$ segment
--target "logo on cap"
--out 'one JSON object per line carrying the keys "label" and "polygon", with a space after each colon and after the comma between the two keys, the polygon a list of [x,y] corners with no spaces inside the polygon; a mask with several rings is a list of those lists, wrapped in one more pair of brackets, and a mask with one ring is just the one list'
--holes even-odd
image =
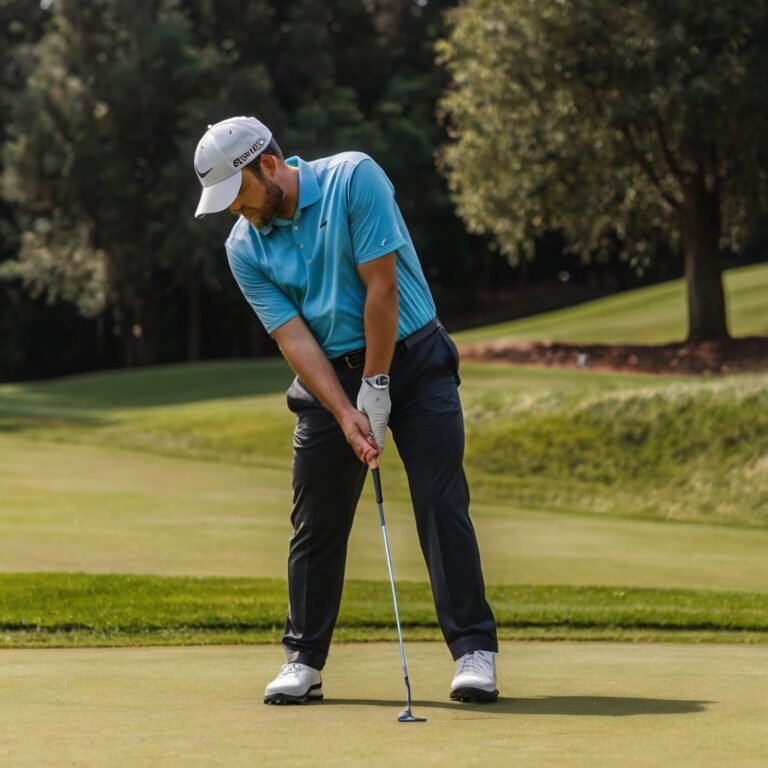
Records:
{"label": "logo on cap", "polygon": [[256,143],[243,154],[233,160],[233,167],[237,168],[239,166],[243,163],[256,151],[264,144],[264,139],[259,139]]}

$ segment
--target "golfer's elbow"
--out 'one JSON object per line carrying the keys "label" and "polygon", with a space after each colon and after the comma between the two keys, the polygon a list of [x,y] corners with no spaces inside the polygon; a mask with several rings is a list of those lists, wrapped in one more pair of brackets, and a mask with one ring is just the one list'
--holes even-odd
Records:
{"label": "golfer's elbow", "polygon": [[398,290],[397,279],[392,280],[387,280],[377,281],[369,285],[366,295],[366,310],[373,308],[379,311],[392,311],[396,312],[398,308]]}
{"label": "golfer's elbow", "polygon": [[305,345],[311,336],[311,334],[305,323],[300,316],[296,316],[274,330],[270,335],[275,340],[283,355],[290,360],[293,351]]}

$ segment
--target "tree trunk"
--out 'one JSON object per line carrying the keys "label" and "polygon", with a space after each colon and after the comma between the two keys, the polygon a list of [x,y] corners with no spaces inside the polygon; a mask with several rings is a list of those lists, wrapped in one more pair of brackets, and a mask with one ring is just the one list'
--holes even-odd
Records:
{"label": "tree trunk", "polygon": [[128,320],[126,316],[122,317],[120,327],[120,335],[122,344],[123,360],[123,367],[130,368],[134,366],[134,356],[133,352],[134,340],[132,333],[132,325]]}
{"label": "tree trunk", "polygon": [[153,365],[157,362],[159,341],[158,308],[158,300],[154,295],[140,302],[136,313],[137,321],[137,332],[136,336],[137,348],[137,364],[142,367]]}
{"label": "tree trunk", "polygon": [[191,277],[187,286],[187,361],[191,362],[200,360],[200,298],[199,281]]}
{"label": "tree trunk", "polygon": [[702,181],[690,190],[683,205],[682,220],[682,239],[688,302],[688,342],[715,341],[730,339],[727,323],[720,251],[721,219],[720,199],[717,195],[707,190]]}
{"label": "tree trunk", "polygon": [[99,367],[103,368],[106,367],[105,362],[105,329],[105,314],[103,311],[96,319],[96,332],[97,356]]}

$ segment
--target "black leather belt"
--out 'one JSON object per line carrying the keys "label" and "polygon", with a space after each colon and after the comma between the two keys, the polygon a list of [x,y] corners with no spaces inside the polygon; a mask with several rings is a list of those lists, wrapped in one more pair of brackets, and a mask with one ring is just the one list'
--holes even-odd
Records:
{"label": "black leather belt", "polygon": [[[397,342],[395,346],[395,353],[407,351],[442,327],[442,323],[435,317],[424,326],[407,337]],[[337,368],[350,369],[360,368],[364,366],[366,349],[362,348],[330,360],[333,366]]]}

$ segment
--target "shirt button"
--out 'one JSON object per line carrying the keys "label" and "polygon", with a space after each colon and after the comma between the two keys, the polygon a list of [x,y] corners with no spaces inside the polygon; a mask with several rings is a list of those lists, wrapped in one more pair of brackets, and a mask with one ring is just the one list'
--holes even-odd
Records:
{"label": "shirt button", "polygon": [[303,249],[304,248],[304,244],[300,244],[299,247],[301,249]]}
{"label": "shirt button", "polygon": [[293,227],[294,231],[296,231],[300,228],[297,226],[295,226]]}

